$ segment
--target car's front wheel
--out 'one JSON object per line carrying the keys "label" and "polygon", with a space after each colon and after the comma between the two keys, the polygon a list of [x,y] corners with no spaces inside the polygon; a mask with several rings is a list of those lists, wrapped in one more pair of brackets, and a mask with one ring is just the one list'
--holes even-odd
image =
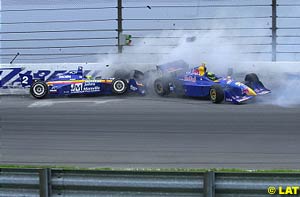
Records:
{"label": "car's front wheel", "polygon": [[258,82],[259,80],[258,76],[254,73],[249,73],[251,74],[247,74],[245,77],[245,81],[252,82]]}
{"label": "car's front wheel", "polygon": [[254,73],[249,73],[251,74],[247,74],[245,77],[245,81],[243,83],[247,86],[254,90],[255,88],[255,84],[260,86],[263,88],[265,88],[263,84],[259,79],[257,75]]}
{"label": "car's front wheel", "polygon": [[209,95],[210,99],[213,103],[220,103],[224,101],[224,92],[223,88],[219,85],[215,84],[216,85],[212,85],[210,89]]}
{"label": "car's front wheel", "polygon": [[40,99],[45,98],[48,94],[48,86],[45,82],[41,81],[37,81],[35,82],[31,85],[30,92],[32,96],[38,99]]}
{"label": "car's front wheel", "polygon": [[128,86],[127,81],[123,79],[114,79],[112,83],[112,92],[118,95],[121,95],[127,92]]}

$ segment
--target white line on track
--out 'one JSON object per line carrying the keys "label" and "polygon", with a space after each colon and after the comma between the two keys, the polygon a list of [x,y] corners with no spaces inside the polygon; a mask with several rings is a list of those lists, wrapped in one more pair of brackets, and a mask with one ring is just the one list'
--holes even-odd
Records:
{"label": "white line on track", "polygon": [[95,105],[108,103],[109,102],[118,102],[122,100],[120,99],[112,99],[108,100],[76,100],[72,101],[68,100],[64,101],[51,100],[37,101],[29,105],[28,108],[32,108],[37,107],[35,108],[44,107],[48,107],[56,104],[60,104],[77,103],[94,103]]}

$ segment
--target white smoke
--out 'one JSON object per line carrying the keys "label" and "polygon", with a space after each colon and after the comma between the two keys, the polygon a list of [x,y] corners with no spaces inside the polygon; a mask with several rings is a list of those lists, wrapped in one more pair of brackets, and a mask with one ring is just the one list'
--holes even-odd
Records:
{"label": "white smoke", "polygon": [[[264,101],[262,103],[277,105],[287,107],[300,104],[300,86],[296,86],[300,81],[300,65],[296,63],[286,62],[276,62],[278,63],[249,61],[250,58],[240,52],[245,50],[245,45],[237,45],[237,42],[226,37],[224,32],[220,31],[208,31],[204,33],[193,32],[189,33],[182,31],[174,33],[164,32],[157,37],[164,37],[166,36],[178,38],[171,41],[167,39],[153,39],[153,36],[151,35],[137,42],[133,41],[133,46],[124,47],[124,53],[117,55],[111,55],[98,61],[105,65],[109,65],[106,75],[111,75],[114,71],[119,69],[128,70],[135,69],[143,71],[150,69],[154,69],[155,65],[175,61],[180,59],[185,61],[192,67],[196,66],[202,63],[206,63],[209,70],[217,74],[222,76],[226,75],[229,68],[233,68],[234,73],[238,80],[243,81],[246,73],[257,73],[261,80],[267,88],[272,90],[271,95],[265,96],[261,96],[258,100]],[[258,54],[257,57],[252,56],[253,60],[259,59]]]}
{"label": "white smoke", "polygon": [[[207,63],[211,70],[224,73],[229,68],[236,64],[241,60],[238,51],[239,49],[228,39],[222,37],[222,32],[217,32],[207,31],[206,33],[188,32],[180,31],[171,33],[167,32],[163,32],[159,35],[154,36],[163,38],[159,39],[153,39],[154,35],[147,35],[144,39],[137,41],[134,40],[133,46],[127,46],[123,48],[123,53],[109,55],[97,61],[103,65],[109,65],[108,71],[119,69],[131,69],[133,68],[144,71],[155,67],[156,65],[173,61],[180,60],[180,59],[186,61],[189,65],[194,66],[200,65],[202,63]],[[167,36],[175,39],[163,39]]]}
{"label": "white smoke", "polygon": [[296,76],[290,75],[292,76],[287,76],[281,80],[281,84],[276,88],[274,88],[273,92],[274,96],[274,100],[271,101],[272,104],[277,105],[284,107],[292,107],[300,104],[300,86],[298,85],[300,82],[300,73],[298,73],[298,76]]}
{"label": "white smoke", "polygon": [[[272,93],[270,95],[262,96],[258,97],[258,99],[261,103],[275,105],[283,107],[292,107],[300,104],[300,86],[296,85],[300,83],[300,62],[242,62],[236,67],[235,71],[237,75],[241,74],[252,73],[256,73],[260,79],[267,88],[271,89]],[[244,75],[239,77],[241,80]]]}
{"label": "white smoke", "polygon": [[[189,65],[194,66],[200,65],[202,63],[206,63],[209,70],[215,72],[219,72],[224,73],[227,69],[231,67],[239,61],[238,48],[229,40],[221,37],[223,32],[216,32],[208,31],[210,32],[199,34],[184,34],[180,40],[177,47],[170,51],[170,54],[165,56],[162,60],[162,62],[166,62],[169,60],[173,61],[177,59],[181,59],[187,62]],[[195,40],[192,42],[186,41],[192,38]]]}

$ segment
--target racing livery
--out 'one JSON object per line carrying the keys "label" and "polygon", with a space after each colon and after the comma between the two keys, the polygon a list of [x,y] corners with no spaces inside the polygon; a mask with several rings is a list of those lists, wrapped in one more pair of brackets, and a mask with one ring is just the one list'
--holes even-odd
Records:
{"label": "racing livery", "polygon": [[24,74],[19,74],[22,86],[23,87],[30,87],[30,94],[34,97],[38,99],[42,99],[49,95],[54,95],[58,96],[67,95],[107,95],[112,94],[121,95],[127,92],[135,92],[144,95],[145,93],[144,85],[132,78],[128,79],[116,78],[112,78],[102,79],[101,77],[97,77],[94,79],[90,76],[83,76],[83,69],[80,65],[77,71],[68,71],[64,73],[61,73],[45,81],[43,75],[35,76]]}
{"label": "racing livery", "polygon": [[162,76],[154,81],[154,89],[157,94],[162,96],[167,95],[172,91],[178,95],[183,95],[193,97],[207,97],[214,103],[220,103],[224,101],[224,100],[236,104],[242,103],[246,101],[251,99],[257,95],[262,95],[267,94],[271,92],[269,89],[265,88],[263,84],[259,79],[257,75],[253,73],[246,75],[244,82],[235,81],[230,77],[219,77],[211,73],[206,71],[206,67],[204,63],[201,66],[193,68],[188,72],[188,66],[185,62],[181,61],[174,62],[157,66],[158,70],[159,70]]}

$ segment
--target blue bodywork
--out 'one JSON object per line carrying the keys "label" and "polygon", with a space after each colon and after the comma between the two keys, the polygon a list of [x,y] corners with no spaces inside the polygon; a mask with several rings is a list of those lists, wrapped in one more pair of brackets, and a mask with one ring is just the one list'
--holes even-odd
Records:
{"label": "blue bodywork", "polygon": [[[21,81],[22,87],[30,87],[36,80],[43,81],[47,84],[48,88],[48,95],[62,96],[65,95],[108,95],[113,94],[112,87],[112,83],[115,78],[99,79],[92,79],[91,77],[87,77],[83,75],[83,68],[80,66],[78,70],[70,71],[63,73],[61,73],[46,80],[46,82],[43,75],[35,76],[23,74],[19,74]],[[127,92],[134,92],[143,95],[145,94],[145,89],[143,84],[138,82],[134,79],[127,79]]]}
{"label": "blue bodywork", "polygon": [[197,71],[198,67],[196,67],[188,71],[188,65],[183,61],[178,61],[174,62],[156,66],[160,70],[163,76],[167,76],[168,85],[170,89],[170,91],[179,94],[184,94],[185,96],[196,97],[208,97],[210,94],[210,90],[213,84],[217,84],[221,86],[224,92],[224,100],[232,103],[237,104],[241,103],[253,98],[257,95],[261,95],[270,93],[271,91],[265,88],[261,82],[256,82],[251,84],[251,88],[243,83],[238,81],[233,80],[231,77],[219,77],[215,75],[213,80],[208,77],[207,73],[201,76],[199,74]]}

